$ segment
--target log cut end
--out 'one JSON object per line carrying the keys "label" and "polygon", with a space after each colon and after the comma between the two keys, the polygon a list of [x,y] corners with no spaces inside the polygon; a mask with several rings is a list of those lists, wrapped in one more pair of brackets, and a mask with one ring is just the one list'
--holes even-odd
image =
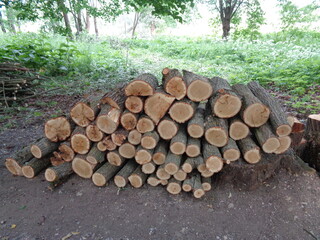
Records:
{"label": "log cut end", "polygon": [[186,179],[187,175],[188,174],[181,169],[180,169],[173,175],[176,180],[180,181],[184,181]]}
{"label": "log cut end", "polygon": [[[215,156],[211,156],[207,159],[206,160],[205,167],[211,172],[213,173],[218,172],[222,170],[224,164],[222,159],[219,157]],[[203,170],[200,169],[199,171],[205,172],[207,170],[203,168]],[[200,167],[201,169],[201,164]]]}
{"label": "log cut end", "polygon": [[195,102],[199,102],[207,100],[212,94],[213,90],[211,84],[208,82],[207,82],[200,80],[194,80],[196,81],[192,81],[192,83],[188,86],[187,91],[187,95],[189,99]]}
{"label": "log cut end", "polygon": [[198,146],[194,145],[188,145],[186,149],[186,152],[187,156],[191,157],[195,157],[199,156],[201,152],[200,153],[200,148]]}
{"label": "log cut end", "polygon": [[246,124],[251,127],[257,127],[261,126],[267,122],[269,118],[270,112],[269,108],[263,104],[259,103],[255,103],[253,104],[252,104],[245,109],[243,113],[243,119]]}
{"label": "log cut end", "polygon": [[139,113],[143,110],[144,102],[143,104],[143,99],[137,96],[130,96],[126,99],[125,104],[125,106],[130,112],[135,113]]}
{"label": "log cut end", "polygon": [[45,124],[45,135],[50,141],[54,142],[63,141],[67,139],[71,134],[71,126],[68,120],[64,117],[58,117],[48,120]]}
{"label": "log cut end", "polygon": [[154,152],[152,159],[155,164],[160,165],[164,163],[166,158],[166,155],[164,153],[160,152],[156,152],[155,154]]}
{"label": "log cut end", "polygon": [[226,145],[228,142],[228,136],[226,132],[223,128],[217,127],[211,127],[213,128],[209,128],[205,133],[205,138],[210,144],[218,147],[222,147]]}
{"label": "log cut end", "polygon": [[212,108],[214,114],[219,117],[222,118],[230,118],[234,116],[240,111],[242,104],[241,100],[238,96],[229,94],[225,94],[221,96],[220,96],[215,103]]}
{"label": "log cut end", "polygon": [[119,151],[118,149],[120,155],[125,158],[130,159],[134,157],[136,152],[136,150],[135,146],[129,143],[125,143],[123,144],[119,147]]}
{"label": "log cut end", "polygon": [[95,185],[100,187],[105,186],[107,182],[105,176],[103,174],[99,173],[94,173],[92,176],[92,180]]}
{"label": "log cut end", "polygon": [[32,153],[34,157],[39,159],[43,157],[42,154],[42,152],[40,148],[36,145],[32,145],[30,150]]}
{"label": "log cut end", "polygon": [[150,152],[145,149],[141,149],[136,152],[135,157],[136,162],[142,165],[147,163],[151,161],[152,159],[152,154],[151,156]]}
{"label": "log cut end", "polygon": [[228,161],[235,161],[239,159],[240,157],[240,151],[237,149],[230,149],[226,150],[223,154],[223,158]]}
{"label": "log cut end", "polygon": [[280,147],[280,143],[279,139],[275,137],[270,137],[272,138],[267,139],[263,145],[262,148],[265,153],[273,153]]}
{"label": "log cut end", "polygon": [[96,123],[100,130],[104,132],[104,133],[111,134],[116,130],[119,124],[119,122],[121,111],[115,108],[113,108],[113,109],[109,111],[108,115],[102,115],[97,117]]}
{"label": "log cut end", "polygon": [[138,188],[142,187],[143,183],[143,180],[140,178],[142,177],[136,174],[133,174],[129,176],[128,179],[130,183],[134,188]]}
{"label": "log cut end", "polygon": [[148,83],[144,81],[140,80],[135,80],[131,82],[125,87],[125,92],[126,96],[148,96],[153,95],[154,91],[154,88]]}
{"label": "log cut end", "polygon": [[125,178],[122,176],[116,175],[114,178],[114,182],[117,187],[122,188],[120,187],[125,187],[127,183]]}
{"label": "log cut end", "polygon": [[73,150],[77,153],[82,154],[87,154],[90,149],[91,143],[90,141],[85,135],[81,134],[74,134],[71,138],[71,145]]}
{"label": "log cut end", "polygon": [[177,102],[173,104],[169,111],[169,114],[172,119],[179,123],[183,123],[191,119],[194,114],[194,109],[190,103],[184,102],[180,101],[182,102]]}
{"label": "log cut end", "polygon": [[281,154],[285,152],[290,148],[291,144],[292,140],[291,142],[291,137],[287,136],[281,136],[283,137],[279,137],[278,139],[280,143],[280,145],[274,152],[274,153],[279,154]]}
{"label": "log cut end", "polygon": [[155,164],[152,162],[148,162],[150,163],[143,164],[141,168],[143,173],[147,174],[151,174],[155,172],[156,168]]}
{"label": "log cut end", "polygon": [[112,165],[117,166],[121,166],[124,161],[124,160],[119,154],[116,150],[115,152],[110,152],[106,155],[108,162]]}
{"label": "log cut end", "polygon": [[138,120],[136,128],[140,133],[144,133],[148,132],[153,131],[155,126],[154,127],[154,123],[150,118],[144,117],[143,117]]}
{"label": "log cut end", "polygon": [[61,144],[58,149],[59,149],[61,158],[65,161],[67,162],[71,162],[74,158],[75,154],[74,150],[71,148],[70,144]]}
{"label": "log cut end", "polygon": [[123,113],[120,119],[121,125],[127,130],[132,130],[136,127],[137,123],[137,118],[134,113],[129,112],[125,112],[127,113]]}
{"label": "log cut end", "polygon": [[243,157],[244,157],[245,161],[251,164],[253,164],[258,163],[261,159],[260,149],[258,148],[254,148],[250,150],[249,150],[245,153]]}
{"label": "log cut end", "polygon": [[128,137],[129,144],[130,143],[134,145],[136,145],[140,144],[142,136],[142,135],[138,130],[134,129],[135,130],[130,131]]}
{"label": "log cut end", "polygon": [[49,182],[53,182],[57,180],[58,180],[58,178],[57,174],[53,169],[49,168],[47,170],[46,168],[45,175],[45,179]]}
{"label": "log cut end", "polygon": [[78,126],[85,127],[89,125],[95,118],[95,113],[93,109],[85,103],[81,102],[79,102],[71,109],[70,114],[70,115],[72,119]]}
{"label": "log cut end", "polygon": [[170,151],[175,154],[178,155],[183,155],[181,154],[185,153],[186,149],[186,145],[182,142],[175,142],[171,144],[170,147]]}
{"label": "log cut end", "polygon": [[159,185],[160,184],[160,180],[155,177],[150,176],[147,180],[147,183],[152,186],[154,187]]}
{"label": "log cut end", "polygon": [[30,166],[23,166],[22,168],[22,172],[23,176],[27,177],[25,178],[30,178],[30,179],[35,177],[35,173],[33,168]]}
{"label": "log cut end", "polygon": [[176,164],[172,163],[168,163],[167,165],[166,163],[164,170],[165,168],[165,170],[168,174],[173,175],[178,172],[179,168]]}
{"label": "log cut end", "polygon": [[247,137],[249,133],[249,129],[247,125],[240,121],[236,121],[230,124],[229,133],[230,137],[235,140],[239,140]]}
{"label": "log cut end", "polygon": [[194,189],[193,196],[198,199],[204,196],[205,195],[205,191],[202,189],[196,189],[195,191]]}
{"label": "log cut end", "polygon": [[158,125],[157,129],[159,134],[162,139],[169,140],[173,138],[177,133],[179,129],[178,127],[172,120],[164,119]]}
{"label": "log cut end", "polygon": [[175,195],[180,193],[181,191],[181,183],[177,181],[170,181],[167,186],[167,191],[170,193]]}
{"label": "log cut end", "polygon": [[79,176],[83,178],[84,178],[88,179],[92,177],[93,171],[93,166],[88,162],[84,159],[79,157],[75,157],[73,161],[72,162],[72,168],[75,173]]}
{"label": "log cut end", "polygon": [[169,180],[171,176],[170,174],[165,171],[164,167],[159,167],[156,172],[156,176],[161,180]]}
{"label": "log cut end", "polygon": [[187,88],[185,83],[182,78],[183,77],[173,77],[166,83],[165,87],[165,91],[173,96],[178,100],[179,100],[183,99],[186,95],[187,91]]}
{"label": "log cut end", "polygon": [[204,128],[201,126],[197,124],[189,124],[187,130],[189,135],[194,138],[199,138],[203,136],[204,132]]}
{"label": "log cut end", "polygon": [[289,125],[279,125],[281,126],[277,127],[276,131],[277,135],[281,137],[290,135],[290,134],[292,130],[291,126]]}

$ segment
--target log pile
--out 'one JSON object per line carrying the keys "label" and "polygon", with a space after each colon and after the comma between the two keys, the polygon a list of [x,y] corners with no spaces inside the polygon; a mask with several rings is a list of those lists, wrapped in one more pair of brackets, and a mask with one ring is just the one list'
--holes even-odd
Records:
{"label": "log pile", "polygon": [[224,166],[235,164],[240,161],[242,165],[258,164],[265,156],[282,154],[288,150],[291,144],[290,134],[293,124],[289,124],[286,116],[277,102],[257,83],[230,85],[227,80],[216,77],[212,79],[187,71],[165,68],[162,72],[162,83],[159,87],[157,78],[151,74],[142,74],[125,86],[111,91],[102,96],[93,96],[80,100],[70,111],[70,115],[51,119],[45,123],[45,136],[6,160],[6,167],[13,175],[22,175],[28,178],[36,176],[40,171],[45,170],[45,178],[54,187],[64,182],[73,173],[83,178],[91,179],[96,186],[106,186],[112,179],[117,187],[124,187],[129,184],[137,189],[147,183],[152,186],[163,185],[170,194],[177,194],[182,191],[191,192],[195,198],[200,198],[212,188],[212,176],[223,170]]}

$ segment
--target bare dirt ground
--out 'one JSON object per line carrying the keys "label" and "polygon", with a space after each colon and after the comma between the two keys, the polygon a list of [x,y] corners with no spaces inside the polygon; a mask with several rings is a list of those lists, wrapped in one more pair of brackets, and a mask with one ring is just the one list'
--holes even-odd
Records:
{"label": "bare dirt ground", "polygon": [[128,187],[119,191],[113,183],[104,188],[95,187],[91,181],[74,176],[67,182],[54,191],[49,190],[42,174],[34,179],[28,180],[24,178],[12,176],[4,167],[4,159],[22,146],[42,135],[43,122],[39,121],[32,125],[4,131],[0,134],[0,239],[43,239],[47,240],[64,239],[236,239],[320,239],[320,181],[317,175],[307,175],[293,176],[283,170],[258,189],[251,191],[245,191],[234,187],[228,184],[215,184],[214,189],[205,195],[204,199],[196,200],[189,194],[183,193],[176,196],[169,195],[164,188],[145,186],[139,190]]}

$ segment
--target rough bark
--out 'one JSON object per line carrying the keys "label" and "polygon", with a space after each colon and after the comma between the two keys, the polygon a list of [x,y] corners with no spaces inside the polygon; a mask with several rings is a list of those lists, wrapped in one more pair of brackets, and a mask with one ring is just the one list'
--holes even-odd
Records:
{"label": "rough bark", "polygon": [[185,81],[184,83],[183,77],[179,70],[175,69],[164,68],[162,71],[162,85],[164,86],[164,90],[168,93],[173,96],[178,100],[179,100],[183,99],[186,95],[187,91],[187,87]]}
{"label": "rough bark", "polygon": [[209,115],[206,117],[205,124],[205,139],[211,144],[218,147],[222,147],[226,145],[228,142],[229,137],[228,136],[228,123],[226,119],[222,119]]}
{"label": "rough bark", "polygon": [[121,187],[125,187],[129,181],[128,178],[135,170],[138,166],[138,164],[134,161],[130,161],[130,159],[116,175],[114,178],[114,182],[116,186],[120,188]]}
{"label": "rough bark", "polygon": [[125,88],[125,92],[126,96],[148,96],[153,95],[156,88],[158,84],[158,82],[157,78],[153,75],[148,73],[145,73],[140,75],[128,84]]}
{"label": "rough bark", "polygon": [[70,177],[71,174],[73,174],[72,165],[70,162],[64,162],[64,163],[58,166],[52,167],[47,168],[45,172],[45,179],[49,182],[57,184],[58,182],[61,183]]}
{"label": "rough bark", "polygon": [[183,99],[179,101],[177,101],[170,107],[169,114],[172,119],[179,123],[184,123],[193,117],[197,107],[197,104],[194,102],[186,98]]}
{"label": "rough bark", "polygon": [[9,172],[10,172],[14,175],[21,176],[23,175],[21,169],[24,164],[25,163],[29,161],[33,158],[33,155],[30,149],[30,145],[28,146],[27,146],[22,149],[13,156],[6,159],[5,164],[5,165]]}
{"label": "rough bark", "polygon": [[165,140],[169,140],[173,138],[177,133],[179,129],[179,125],[168,116],[166,116],[160,121],[157,127],[157,130],[161,138]]}
{"label": "rough bark", "polygon": [[135,129],[136,126],[138,121],[138,115],[127,110],[125,110],[121,116],[120,121],[123,128],[129,131]]}
{"label": "rough bark", "polygon": [[200,146],[201,144],[200,139],[189,137],[188,138],[187,144],[186,151],[187,156],[192,157],[196,157],[200,155],[201,151]]}
{"label": "rough bark", "polygon": [[110,179],[121,169],[122,165],[120,166],[115,166],[107,162],[108,163],[103,164],[92,176],[92,180],[95,185],[101,187],[107,185]]}
{"label": "rough bark", "polygon": [[150,132],[144,133],[141,139],[141,146],[147,149],[154,149],[157,145],[160,139],[160,138],[157,132],[155,131]]}
{"label": "rough bark", "polygon": [[123,111],[126,98],[124,91],[124,86],[121,86],[108,92],[101,98],[100,103],[105,104],[109,104],[109,105],[122,111]]}
{"label": "rough bark", "polygon": [[22,168],[22,174],[27,178],[32,178],[36,176],[50,164],[50,159],[49,157],[45,157],[41,159],[35,158],[33,158],[25,164]]}
{"label": "rough bark", "polygon": [[189,176],[183,181],[182,188],[183,191],[188,192],[192,191],[192,189],[194,184],[195,176],[197,175],[193,174],[190,176]]}
{"label": "rough bark", "polygon": [[125,158],[130,159],[134,157],[136,153],[136,149],[135,146],[130,143],[126,142],[127,143],[122,144],[119,148],[118,150],[120,155]]}
{"label": "rough bark", "polygon": [[222,170],[224,164],[219,149],[215,146],[210,144],[206,141],[203,142],[203,147],[202,151],[205,164],[206,168],[212,172],[218,172]]}
{"label": "rough bark", "polygon": [[128,178],[129,181],[131,185],[135,188],[139,188],[143,186],[143,185],[146,181],[148,175],[142,172],[141,166],[138,166],[135,170]]}
{"label": "rough bark", "polygon": [[222,147],[221,151],[222,153],[223,159],[227,161],[227,163],[238,160],[240,157],[240,151],[236,143],[233,139],[229,139],[228,144],[223,147]]}
{"label": "rough bark", "polygon": [[33,144],[31,146],[30,150],[35,158],[41,158],[51,153],[57,149],[59,145],[59,143],[52,142],[46,138],[41,138]]}
{"label": "rough bark", "polygon": [[200,138],[203,136],[204,132],[204,119],[205,107],[206,107],[204,103],[200,103],[197,108],[194,115],[188,122],[187,130],[189,135],[194,138]]}
{"label": "rough bark", "polygon": [[139,113],[143,110],[144,104],[144,99],[142,97],[134,96],[129,96],[125,101],[125,106],[130,112],[135,113]]}
{"label": "rough bark", "polygon": [[71,134],[72,130],[74,129],[74,125],[72,124],[70,124],[69,120],[65,117],[56,117],[58,118],[53,118],[45,122],[45,135],[50,141],[55,142],[63,141],[67,139]]}
{"label": "rough bark", "polygon": [[128,142],[134,145],[139,145],[141,141],[142,135],[138,130],[134,129],[130,131],[128,137]]}
{"label": "rough bark", "polygon": [[160,141],[157,145],[154,151],[152,158],[153,162],[158,165],[162,165],[165,161],[168,151],[168,143],[165,141]]}
{"label": "rough bark", "polygon": [[201,177],[199,173],[198,172],[195,176],[193,184],[192,192],[193,190],[193,196],[196,198],[200,198],[204,196],[205,192],[203,189],[201,179]]}
{"label": "rough bark", "polygon": [[71,141],[70,139],[72,149],[77,153],[81,154],[85,154],[89,151],[91,146],[91,142],[88,138],[85,133],[85,129],[83,127],[77,126],[73,132],[72,131]]}
{"label": "rough bark", "polygon": [[166,158],[165,163],[164,169],[168,174],[173,175],[178,172],[179,169],[181,164],[182,159],[182,155],[178,155],[173,153],[170,151],[169,151]]}
{"label": "rough bark", "polygon": [[144,133],[148,132],[153,131],[155,127],[154,123],[151,118],[146,115],[141,115],[139,118],[139,119],[137,123],[136,128],[140,133]]}
{"label": "rough bark", "polygon": [[212,187],[212,181],[211,177],[206,177],[208,178],[203,177],[201,178],[202,186],[203,190],[206,192],[210,191]]}
{"label": "rough bark", "polygon": [[90,150],[86,157],[86,160],[90,163],[94,165],[101,163],[105,161],[105,152],[100,151],[97,147],[97,145],[99,144],[95,143]]}
{"label": "rough bark", "polygon": [[254,164],[260,161],[261,160],[261,156],[260,149],[256,144],[251,137],[252,136],[247,136],[247,137],[238,141],[237,142],[240,149],[243,157],[245,161],[251,164]]}
{"label": "rough bark", "polygon": [[181,126],[177,134],[171,139],[170,144],[170,151],[175,154],[180,155],[184,154],[186,150],[187,139],[187,135],[186,130],[183,126]]}
{"label": "rough bark", "polygon": [[152,161],[152,157],[154,149],[146,149],[139,145],[136,151],[135,158],[136,162],[140,164],[141,165],[148,163]]}
{"label": "rough bark", "polygon": [[101,110],[96,120],[96,124],[102,132],[106,133],[107,134],[112,134],[117,128],[119,126],[120,120],[121,111],[119,109],[111,107],[109,104],[105,104],[101,105]]}
{"label": "rough bark", "polygon": [[269,123],[267,123],[257,128],[254,128],[253,131],[258,142],[260,146],[265,153],[272,153],[276,151],[280,146],[280,143],[278,139],[273,133],[272,129]]}
{"label": "rough bark", "polygon": [[229,136],[234,140],[239,140],[247,137],[250,131],[248,126],[239,118],[237,117],[233,117],[235,118],[230,119],[229,124]]}

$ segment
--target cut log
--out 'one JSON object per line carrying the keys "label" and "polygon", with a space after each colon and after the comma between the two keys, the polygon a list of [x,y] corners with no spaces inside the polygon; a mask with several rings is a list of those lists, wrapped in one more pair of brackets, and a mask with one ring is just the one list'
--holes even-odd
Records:
{"label": "cut log", "polygon": [[111,134],[111,138],[114,144],[118,146],[120,146],[125,142],[127,138],[129,133],[126,129],[120,128],[115,131],[115,132]]}
{"label": "cut log", "polygon": [[186,179],[187,175],[188,174],[181,169],[179,169],[178,172],[176,172],[173,176],[176,180],[180,181],[184,181]]}
{"label": "cut log", "polygon": [[135,113],[140,113],[143,109],[144,103],[144,99],[140,97],[136,96],[129,96],[125,101],[125,106],[130,112]]}
{"label": "cut log", "polygon": [[169,180],[171,176],[170,174],[166,172],[165,168],[165,164],[163,164],[159,166],[156,172],[156,176],[161,180]]}
{"label": "cut log", "polygon": [[142,172],[141,167],[142,166],[138,166],[135,170],[128,178],[128,179],[130,183],[134,188],[138,188],[142,187],[145,182],[146,182],[147,176],[146,174]]}
{"label": "cut log", "polygon": [[101,166],[92,176],[92,180],[95,185],[101,187],[107,185],[107,184],[112,177],[121,169],[122,165],[121,166],[117,166],[113,165],[108,162],[107,162]]}
{"label": "cut log", "polygon": [[45,123],[45,135],[50,141],[55,142],[63,141],[67,139],[71,134],[72,130],[74,129],[74,125],[70,123],[66,117],[56,117],[58,118],[53,118],[49,120]]}
{"label": "cut log", "polygon": [[53,152],[53,155],[55,156],[51,157],[50,158],[50,162],[52,166],[58,166],[63,164],[64,162],[64,160],[63,160],[58,152]]}
{"label": "cut log", "polygon": [[155,173],[152,174],[148,177],[147,182],[150,186],[154,186],[154,187],[159,185],[160,183],[160,181],[157,177]]}
{"label": "cut log", "polygon": [[130,131],[128,137],[128,142],[134,145],[139,145],[141,142],[142,135],[138,130],[134,129]]}
{"label": "cut log", "polygon": [[152,158],[153,162],[157,165],[161,165],[166,162],[165,161],[167,155],[168,149],[168,143],[165,141],[160,141],[158,145],[156,147],[153,154]]}
{"label": "cut log", "polygon": [[261,159],[260,149],[256,144],[251,137],[252,136],[247,136],[246,138],[242,139],[237,142],[242,154],[245,161],[249,163],[254,164],[260,161]]}
{"label": "cut log", "polygon": [[205,138],[210,144],[218,147],[222,147],[226,145],[228,142],[228,124],[226,119],[224,119],[218,118],[210,115],[206,117],[205,130]]}
{"label": "cut log", "polygon": [[195,157],[199,156],[201,152],[200,145],[200,139],[189,137],[188,138],[187,144],[186,151],[187,156],[191,157]]}
{"label": "cut log", "polygon": [[147,163],[142,165],[142,172],[144,172],[146,174],[151,174],[155,172],[156,171],[156,167],[155,163],[151,162]]}
{"label": "cut log", "polygon": [[187,95],[189,99],[195,102],[199,102],[204,101],[210,98],[213,92],[213,90],[208,78],[201,76],[185,70],[183,70],[183,78],[187,85]]}
{"label": "cut log", "polygon": [[96,124],[89,124],[86,128],[86,135],[90,141],[94,142],[98,142],[102,140],[104,136],[104,133],[100,130]]}
{"label": "cut log", "polygon": [[7,158],[5,162],[5,165],[9,172],[13,174],[13,175],[22,176],[22,169],[21,169],[24,164],[25,163],[29,161],[33,158],[33,154],[31,153],[30,146],[26,146],[18,152],[12,157]]}
{"label": "cut log", "polygon": [[202,177],[201,181],[202,183],[202,187],[205,192],[206,192],[210,191],[212,187],[211,182],[212,184],[211,177],[206,177],[208,178]]}
{"label": "cut log", "polygon": [[186,98],[183,99],[172,104],[172,105],[169,110],[169,114],[172,119],[179,123],[184,123],[193,117],[197,107],[197,104],[194,102]]}
{"label": "cut log", "polygon": [[118,150],[114,150],[107,153],[106,157],[108,161],[111,165],[117,166],[121,166],[125,161],[125,157],[124,159],[119,153]]}
{"label": "cut log", "polygon": [[200,138],[203,136],[204,132],[204,120],[205,104],[200,103],[198,106],[194,115],[190,120],[188,123],[188,125],[187,130],[189,135],[194,138]]}
{"label": "cut log", "polygon": [[120,155],[125,158],[128,159],[130,159],[134,157],[136,153],[136,149],[135,146],[130,143],[127,142],[127,143],[122,144],[119,148],[118,150]]}
{"label": "cut log", "polygon": [[278,137],[279,143],[280,141],[280,146],[278,147],[276,151],[273,152],[276,154],[281,154],[285,152],[290,148],[291,144],[291,137],[289,136],[281,136],[283,137]]}
{"label": "cut log", "polygon": [[154,149],[158,143],[160,139],[160,138],[157,132],[156,131],[152,131],[150,132],[144,133],[141,139],[141,146],[147,149]]}
{"label": "cut log", "polygon": [[229,136],[234,140],[239,140],[247,137],[250,131],[248,126],[239,118],[237,117],[235,117],[231,119],[229,123],[230,124],[229,129]]}
{"label": "cut log", "polygon": [[271,127],[269,123],[266,123],[258,128],[254,128],[253,130],[256,138],[263,151],[267,153],[272,153],[276,151],[280,146],[280,142],[277,137],[273,134]]}
{"label": "cut log", "polygon": [[[168,180],[166,179],[160,179],[160,183],[163,187],[164,186],[168,185]],[[169,174],[169,176],[170,176],[170,175]]]}
{"label": "cut log", "polygon": [[70,177],[71,174],[73,174],[72,165],[70,162],[64,162],[64,163],[58,166],[52,167],[47,168],[45,172],[45,179],[49,182],[55,183],[56,186],[58,184],[56,183],[61,183]]}
{"label": "cut log", "polygon": [[193,174],[183,181],[182,188],[183,191],[188,192],[192,191],[192,189],[194,184],[195,174]]}
{"label": "cut log", "polygon": [[223,159],[227,161],[227,163],[238,160],[240,157],[240,151],[236,143],[233,139],[229,139],[228,144],[221,149],[222,155],[223,155]]}
{"label": "cut log", "polygon": [[66,141],[62,143],[61,143],[58,149],[59,149],[61,158],[65,161],[67,162],[71,162],[74,158],[75,154],[74,150],[72,149],[70,141]]}
{"label": "cut log", "polygon": [[140,164],[141,165],[151,162],[154,149],[146,149],[139,145],[136,151],[135,158],[136,162]]}
{"label": "cut log", "polygon": [[171,105],[174,101],[175,99],[176,98],[164,92],[162,88],[159,87],[153,95],[148,97],[145,101],[144,106],[144,112],[153,120],[156,125],[158,124],[161,118],[163,118],[168,111]]}
{"label": "cut log", "polygon": [[202,164],[204,164],[204,160],[202,156],[203,155],[200,155],[194,158],[190,158],[190,157],[186,159],[184,163],[182,165],[182,170],[187,173],[190,173],[194,170],[192,169],[196,169]]}
{"label": "cut log", "polygon": [[70,111],[70,116],[75,123],[79,126],[84,127],[88,126],[91,122],[95,120],[95,118],[99,111],[100,110],[98,106],[101,96],[89,96],[88,98],[84,98],[74,105]]}
{"label": "cut log", "polygon": [[292,116],[288,116],[288,122],[292,129],[292,131],[290,135],[292,141],[291,145],[294,149],[299,146],[301,142],[303,137],[304,137],[304,133],[305,125],[296,118]]}
{"label": "cut log", "polygon": [[86,160],[86,155],[82,155],[78,154],[78,156],[77,154],[72,162],[72,168],[75,173],[79,176],[83,178],[87,179],[91,178],[94,172],[94,170],[99,166],[97,165],[93,165],[87,161]]}
{"label": "cut log", "polygon": [[216,146],[212,145],[205,141],[203,143],[203,150],[202,148],[203,156],[206,168],[210,170],[212,172],[218,172],[222,170],[223,166],[223,160],[220,153],[218,148]]}
{"label": "cut log", "polygon": [[34,157],[39,159],[51,153],[57,149],[59,145],[59,143],[52,142],[46,138],[42,138],[38,140],[35,143],[31,145],[31,149],[30,150]]}
{"label": "cut log", "polygon": [[160,121],[157,127],[157,130],[161,138],[165,140],[169,140],[173,138],[177,133],[179,129],[179,125],[169,117],[167,116]]}
{"label": "cut log", "polygon": [[162,81],[162,85],[164,86],[164,90],[168,93],[173,96],[178,100],[179,100],[183,99],[186,95],[187,91],[187,87],[185,81],[184,83],[183,77],[179,70],[175,69],[164,68],[162,71],[162,76],[163,74]]}
{"label": "cut log", "polygon": [[91,142],[88,138],[85,133],[85,129],[79,126],[78,125],[72,133],[71,140],[71,146],[73,150],[77,153],[81,154],[85,154],[89,151],[91,146]]}
{"label": "cut log", "polygon": [[135,129],[136,126],[138,121],[138,115],[134,113],[130,112],[127,110],[125,110],[122,115],[120,119],[121,124],[123,127],[125,129],[129,131]]}
{"label": "cut log", "polygon": [[158,82],[157,78],[153,75],[148,73],[145,73],[140,75],[128,84],[125,88],[125,95],[128,96],[148,96],[153,95],[156,88],[158,84]]}
{"label": "cut log", "polygon": [[111,107],[111,106],[107,104],[103,104],[102,106],[101,104],[101,110],[96,120],[96,124],[101,131],[107,134],[112,134],[117,128],[119,126],[120,120],[121,111],[119,109]]}
{"label": "cut log", "polygon": [[214,77],[210,81],[212,85],[214,90],[215,90],[213,95],[209,100],[207,104],[210,106],[208,106],[211,110],[213,115],[222,118],[230,118],[236,115],[240,110],[242,105],[241,98],[232,90],[230,85],[227,80],[218,77]]}
{"label": "cut log", "polygon": [[205,170],[201,172],[201,176],[206,178],[211,177],[213,176],[215,172],[211,171],[212,170],[205,168],[207,169],[203,169]]}
{"label": "cut log", "polygon": [[201,181],[201,177],[199,173],[198,172],[195,176],[194,182],[193,183],[193,187],[192,192],[193,190],[193,196],[196,198],[200,198],[204,196],[205,192],[203,189]]}
{"label": "cut log", "polygon": [[124,105],[126,98],[124,91],[124,86],[121,86],[108,92],[101,98],[100,103],[103,104],[108,104],[114,108],[118,109],[122,111],[124,107]]}
{"label": "cut log", "polygon": [[34,158],[27,162],[22,168],[22,174],[27,178],[32,178],[36,176],[50,164],[50,158],[48,157],[41,158],[43,159]]}
{"label": "cut log", "polygon": [[246,124],[251,127],[258,127],[266,123],[269,117],[270,113],[270,109],[259,100],[250,90],[246,85],[242,84],[236,84],[232,86],[232,88],[238,95],[242,97],[242,109],[241,107],[240,113],[241,117]]}
{"label": "cut log", "polygon": [[101,152],[97,147],[97,145],[99,144],[95,143],[90,150],[86,157],[86,160],[93,165],[95,165],[101,163],[105,161],[105,152]]}
{"label": "cut log", "polygon": [[165,170],[168,174],[173,175],[178,172],[179,169],[181,164],[182,159],[182,155],[177,155],[169,151],[166,158],[165,163]]}
{"label": "cut log", "polygon": [[180,193],[181,191],[181,182],[173,178],[171,178],[168,183],[167,188],[166,188],[168,192],[175,195]]}
{"label": "cut log", "polygon": [[117,147],[114,143],[111,138],[111,135],[107,135],[109,136],[106,136],[103,140],[99,142],[97,146],[100,151],[107,151],[105,150],[111,151],[115,150]]}
{"label": "cut log", "polygon": [[120,188],[121,187],[125,187],[129,181],[128,178],[135,170],[138,166],[136,162],[131,160],[130,159],[116,175],[114,178],[114,182],[116,186]]}
{"label": "cut log", "polygon": [[171,152],[178,155],[182,155],[186,151],[187,137],[186,129],[182,126],[181,126],[177,134],[171,139],[170,144],[170,148]]}
{"label": "cut log", "polygon": [[141,115],[139,118],[139,119],[137,123],[136,128],[140,133],[144,133],[149,132],[154,130],[155,126],[153,121],[149,117],[145,115]]}
{"label": "cut log", "polygon": [[251,82],[247,84],[249,85],[248,86],[257,98],[264,104],[269,107],[270,111],[270,115],[269,120],[273,129],[275,129],[276,134],[279,136],[288,136],[291,132],[292,129],[287,120],[287,116],[281,106],[279,102],[273,97],[257,82]]}

